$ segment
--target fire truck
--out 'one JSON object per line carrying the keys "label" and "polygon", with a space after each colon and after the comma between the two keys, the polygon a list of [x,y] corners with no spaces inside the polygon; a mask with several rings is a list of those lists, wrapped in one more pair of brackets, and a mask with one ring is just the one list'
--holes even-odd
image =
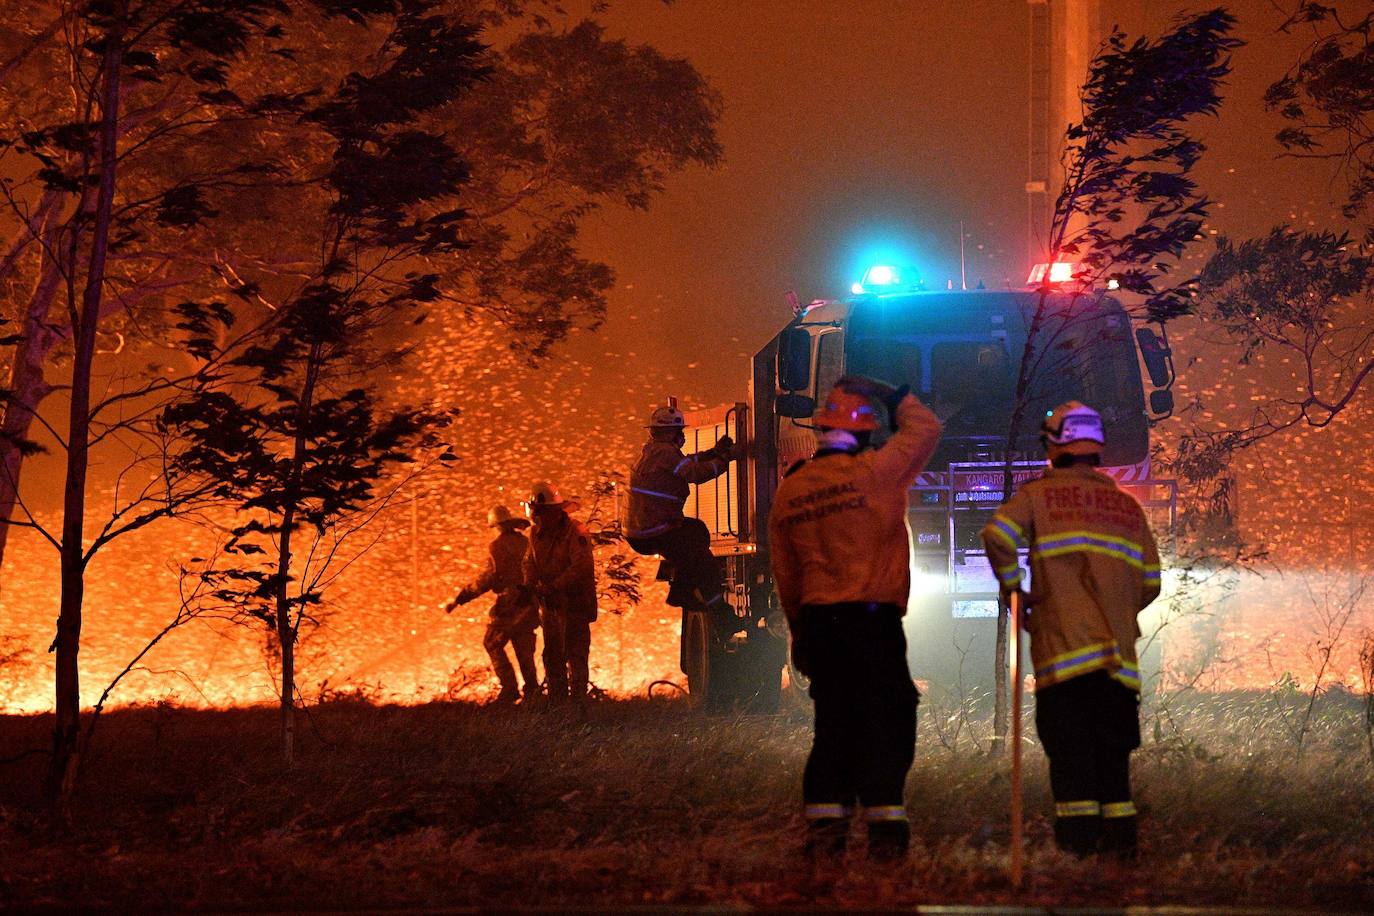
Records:
{"label": "fire truck", "polygon": [[[687,452],[706,449],[725,433],[743,445],[742,455],[721,478],[693,488],[685,510],[708,525],[735,619],[721,622],[696,611],[684,612],[681,661],[692,694],[709,705],[765,711],[776,707],[787,667],[787,631],[768,568],[767,520],[777,485],[790,466],[813,453],[815,407],[841,375],[860,374],[909,387],[942,419],[945,433],[932,459],[911,490],[909,504],[912,586],[906,624],[913,675],[930,683],[992,681],[998,589],[978,535],[1003,497],[1004,474],[1010,466],[1014,487],[1040,474],[1045,465],[1038,439],[1039,420],[1053,405],[1077,398],[1103,415],[1107,439],[1102,468],[1140,501],[1160,529],[1172,526],[1177,499],[1174,482],[1151,477],[1150,427],[1172,411],[1173,366],[1166,337],[1148,327],[1137,327],[1112,291],[1081,288],[1070,265],[1040,265],[1022,289],[930,290],[902,283],[902,272],[893,266],[872,266],[845,299],[792,303],[793,317],[753,358],[749,398],[717,411],[689,414]],[[1021,359],[1033,366],[1016,441],[1007,441]],[[1042,315],[1031,348],[1026,346],[1036,309]],[[1140,367],[1143,363],[1153,388],[1147,401]],[[881,446],[887,434],[885,422],[873,444]]]}

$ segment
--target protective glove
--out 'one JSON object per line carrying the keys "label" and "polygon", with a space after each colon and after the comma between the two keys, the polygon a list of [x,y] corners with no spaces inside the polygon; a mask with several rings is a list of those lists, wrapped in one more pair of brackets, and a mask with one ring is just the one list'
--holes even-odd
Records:
{"label": "protective glove", "polygon": [[727,435],[722,435],[717,441],[713,447],[713,449],[719,457],[727,461],[732,459],[734,451],[735,443],[731,437]]}
{"label": "protective glove", "polygon": [[[1029,593],[1023,590],[1015,590],[1020,598],[1020,617],[1019,622],[1022,630],[1030,630],[1028,625],[1031,614],[1031,599]],[[1002,593],[1002,600],[1009,609],[1011,608],[1011,591],[1005,590]]]}
{"label": "protective glove", "polygon": [[450,613],[459,606],[470,602],[474,596],[468,589],[464,589],[443,607],[446,613]]}

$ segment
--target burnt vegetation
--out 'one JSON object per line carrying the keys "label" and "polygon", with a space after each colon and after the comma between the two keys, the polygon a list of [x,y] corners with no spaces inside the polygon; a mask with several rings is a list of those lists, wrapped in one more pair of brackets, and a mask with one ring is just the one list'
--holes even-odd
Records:
{"label": "burnt vegetation", "polygon": [[[1042,758],[1028,753],[1027,885],[1013,897],[1006,880],[1006,765],[987,753],[991,729],[984,709],[975,734],[941,745],[935,724],[954,709],[925,702],[917,758],[907,788],[915,848],[903,868],[868,865],[857,849],[843,869],[814,875],[799,853],[804,826],[794,799],[810,738],[809,713],[800,703],[782,717],[706,718],[687,714],[682,703],[639,701],[597,704],[585,723],[458,704],[380,708],[353,694],[310,707],[293,770],[281,770],[273,711],[263,708],[212,712],[153,706],[111,712],[79,802],[90,812],[76,832],[55,840],[24,778],[0,780],[0,905],[96,906],[217,910],[224,909],[703,905],[872,907],[951,903],[1317,907],[1350,910],[1374,906],[1374,861],[1369,853],[1371,769],[1360,759],[1362,704],[1348,694],[1323,697],[1310,721],[1300,762],[1286,724],[1303,713],[1305,697],[1247,694],[1146,709],[1147,743],[1136,760],[1138,799],[1148,821],[1142,868],[1074,860],[1054,852],[1046,813],[1051,804]],[[3,738],[19,747],[44,739],[41,719],[6,720]]]}

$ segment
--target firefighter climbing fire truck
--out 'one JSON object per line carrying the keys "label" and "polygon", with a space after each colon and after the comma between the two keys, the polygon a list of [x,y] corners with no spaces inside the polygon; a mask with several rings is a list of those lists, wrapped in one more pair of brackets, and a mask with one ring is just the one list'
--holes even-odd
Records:
{"label": "firefighter climbing fire truck", "polygon": [[[955,678],[991,680],[998,590],[977,535],[1003,497],[1004,472],[1010,467],[1014,486],[1040,473],[1044,463],[1038,440],[1039,417],[1057,403],[1076,398],[1101,412],[1108,436],[1103,466],[1162,526],[1171,523],[1175,500],[1173,483],[1150,477],[1150,424],[1171,412],[1173,371],[1166,340],[1149,327],[1135,328],[1120,301],[1107,290],[1083,289],[1072,278],[1072,268],[1056,265],[1033,272],[1025,289],[931,290],[903,283],[900,269],[872,267],[844,301],[817,301],[804,308],[792,298],[793,318],[753,359],[749,398],[713,415],[689,415],[687,452],[706,449],[725,433],[743,444],[742,457],[719,479],[693,488],[685,511],[708,524],[736,619],[722,624],[694,611],[683,615],[682,666],[692,692],[713,706],[775,707],[787,656],[787,629],[769,578],[767,528],[771,500],[781,476],[794,462],[809,456],[815,444],[810,420],[818,401],[843,374],[861,374],[908,386],[943,420],[942,444],[910,493],[912,587],[907,620],[912,669],[918,679],[949,683]],[[1018,370],[1024,357],[1034,366],[1023,399],[1024,421],[1014,442],[1008,441]],[[1143,360],[1153,387],[1147,404],[1140,369]],[[1025,346],[1037,307],[1042,315],[1031,347]]]}

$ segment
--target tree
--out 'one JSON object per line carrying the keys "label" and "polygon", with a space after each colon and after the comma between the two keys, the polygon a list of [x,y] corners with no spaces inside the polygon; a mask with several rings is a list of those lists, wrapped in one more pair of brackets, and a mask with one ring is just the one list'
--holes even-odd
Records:
{"label": "tree", "polygon": [[[1128,42],[1126,34],[1116,30],[1092,62],[1082,90],[1083,120],[1068,127],[1062,156],[1065,178],[1053,208],[1044,261],[1076,261],[1076,274],[1062,290],[1046,276],[1040,285],[1019,362],[1002,487],[1005,499],[1012,491],[1014,450],[1022,435],[1028,409],[1071,363],[1085,333],[1101,333],[1091,326],[1095,301],[1105,295],[1109,281],[1138,300],[1131,308],[1132,317],[1161,324],[1193,310],[1194,281],[1168,284],[1168,275],[1189,243],[1198,238],[1209,204],[1189,175],[1206,148],[1187,130],[1190,119],[1218,111],[1220,88],[1230,70],[1229,54],[1240,42],[1229,36],[1235,20],[1222,9],[1182,19],[1159,39]],[[1006,676],[1007,609],[1000,607],[998,616],[995,733],[1001,738],[1007,729]]]}
{"label": "tree", "polygon": [[[543,15],[557,7],[543,0],[450,0],[446,14],[513,37],[483,54],[488,76],[479,87],[430,115],[470,165],[464,252],[437,267],[444,295],[463,303],[466,319],[487,315],[510,330],[510,345],[537,362],[574,329],[600,323],[612,279],[608,266],[583,258],[577,247],[580,223],[606,202],[644,207],[668,174],[693,163],[716,164],[722,155],[714,132],[720,97],[687,62],[608,38],[592,19],[560,31]],[[195,48],[167,45],[171,25],[140,34],[135,60],[156,62],[145,82],[126,82],[114,219],[120,244],[106,264],[116,295],[105,296],[101,334],[126,333],[135,347],[164,345],[169,303],[229,291],[234,309],[264,311],[309,277],[318,237],[310,219],[330,149],[316,123],[297,118],[307,100],[328,93],[363,45],[386,38],[377,23],[397,4],[312,3],[256,4],[259,38],[239,50],[252,67],[188,60]],[[38,23],[34,29],[0,27],[0,109],[30,127],[0,143],[10,180],[0,185],[10,206],[0,214],[6,245],[0,265],[0,297],[22,326],[10,343],[9,382],[0,400],[0,563],[13,517],[24,459],[38,448],[30,429],[55,387],[48,376],[65,360],[70,331],[50,313],[67,269],[57,257],[78,240],[85,224],[75,219],[82,186],[71,177],[90,133],[63,89],[69,69],[64,35],[71,11],[55,0],[26,0],[13,21]],[[181,20],[215,15],[216,4],[192,3]]]}
{"label": "tree", "polygon": [[[435,431],[448,423],[448,413],[388,405],[367,383],[366,374],[399,360],[402,354],[385,345],[421,304],[439,301],[438,276],[423,269],[465,248],[460,232],[466,214],[455,205],[469,174],[466,162],[430,118],[485,75],[475,28],[441,15],[438,4],[414,1],[398,14],[375,71],[350,74],[332,96],[308,109],[304,117],[320,125],[332,140],[332,168],[322,183],[330,198],[319,219],[321,259],[311,280],[285,302],[237,354],[216,349],[214,328],[232,325],[232,314],[219,302],[181,305],[190,351],[224,365],[189,397],[163,414],[165,427],[192,443],[171,463],[171,476],[213,480],[217,493],[242,516],[225,551],[246,558],[240,567],[206,573],[220,585],[213,595],[272,625],[280,655],[281,738],[284,761],[289,767],[294,755],[294,649],[302,621],[321,599],[331,562],[343,541],[383,508],[391,493],[378,493],[389,467],[414,461],[418,450],[443,447]],[[315,540],[303,551],[296,541],[311,531]]]}
{"label": "tree", "polygon": [[[111,308],[133,285],[153,283],[162,268],[121,274],[113,265],[144,224],[192,227],[210,214],[194,183],[177,176],[159,192],[131,199],[124,174],[139,146],[157,136],[175,136],[189,123],[220,117],[225,104],[242,105],[243,99],[219,96],[228,71],[256,39],[270,42],[277,36],[267,19],[282,8],[278,0],[168,3],[103,0],[59,12],[58,19],[71,74],[72,100],[43,125],[5,137],[0,146],[37,165],[31,172],[4,182],[4,197],[23,218],[24,228],[9,253],[18,256],[31,246],[38,250],[41,297],[31,298],[18,345],[22,348],[46,345],[65,335],[71,339],[70,400],[65,437],[59,436],[67,456],[60,538],[41,532],[58,548],[61,564],[60,608],[56,636],[56,722],[48,792],[60,804],[69,800],[77,771],[80,697],[78,662],[86,566],[95,552],[112,538],[164,517],[195,494],[150,481],[87,545],[85,534],[89,459],[93,444],[129,433],[137,466],[146,455],[141,446],[158,441],[147,425],[150,403],[176,386],[156,377],[93,400],[96,345]],[[10,421],[10,405],[31,420],[37,405],[9,397],[3,442],[20,455],[34,447]],[[156,91],[163,80],[197,86],[195,110],[166,112],[171,98]],[[65,293],[66,327],[54,335],[47,311],[58,291]],[[37,209],[23,211],[19,184],[39,189]],[[47,382],[29,379],[6,394],[42,393]],[[14,363],[15,371],[29,371],[42,357],[25,352]],[[12,485],[17,479],[17,465],[1,460]]]}

